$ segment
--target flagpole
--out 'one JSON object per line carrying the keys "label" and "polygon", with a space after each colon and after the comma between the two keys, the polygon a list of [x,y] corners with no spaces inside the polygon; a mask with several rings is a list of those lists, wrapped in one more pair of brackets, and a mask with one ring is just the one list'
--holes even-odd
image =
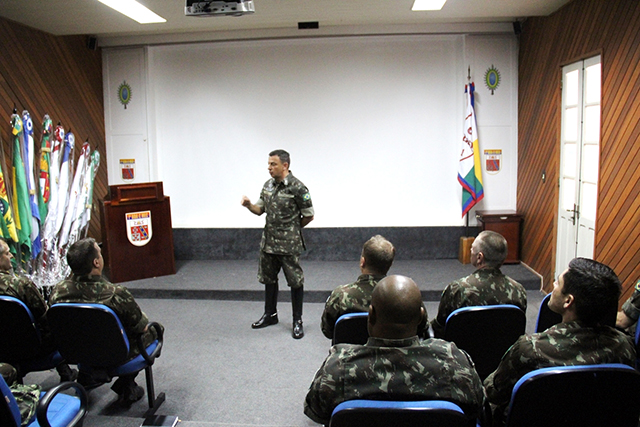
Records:
{"label": "flagpole", "polygon": [[[465,237],[469,237],[469,211],[468,213],[467,211],[466,216],[465,236]],[[468,66],[468,74],[467,78],[468,82],[467,84],[470,86],[471,81],[470,68],[470,63]]]}

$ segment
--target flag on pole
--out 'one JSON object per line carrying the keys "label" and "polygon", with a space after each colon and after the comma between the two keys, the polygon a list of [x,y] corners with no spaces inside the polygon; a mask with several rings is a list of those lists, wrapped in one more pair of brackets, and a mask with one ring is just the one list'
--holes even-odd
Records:
{"label": "flag on pole", "polygon": [[68,244],[74,243],[78,235],[79,218],[85,207],[86,199],[88,192],[88,186],[85,186],[85,182],[90,178],[89,167],[90,169],[90,149],[88,141],[83,144],[72,184],[69,193],[69,197],[63,223],[58,242],[58,247],[62,248]]}
{"label": "flag on pole", "polygon": [[59,201],[59,186],[60,164],[60,154],[64,147],[64,142],[65,132],[60,123],[56,127],[54,134],[54,139],[50,164],[49,169],[50,193],[48,208],[48,213],[45,222],[43,240],[45,250],[49,252],[52,250],[57,232],[56,226],[57,222],[58,207]]}
{"label": "flag on pole", "polygon": [[24,110],[22,114],[24,130],[23,147],[23,159],[25,171],[26,181],[29,197],[29,202],[31,210],[31,244],[32,248],[31,253],[32,258],[36,258],[39,254],[41,250],[40,225],[41,221],[39,199],[39,192],[36,186],[34,171],[35,157],[35,144],[33,134],[33,123],[28,111]]}
{"label": "flag on pole", "polygon": [[88,192],[85,204],[85,206],[80,218],[79,234],[78,238],[80,239],[86,237],[88,229],[89,222],[91,218],[91,213],[92,207],[94,182],[96,174],[100,164],[100,155],[97,148],[92,152],[89,172],[90,174],[88,181]]}
{"label": "flag on pole", "polygon": [[[2,161],[0,168],[0,235],[9,242],[18,242],[18,238],[16,228],[13,217],[13,215],[7,192],[5,177],[3,170],[5,164],[4,159],[4,155],[1,155]],[[10,244],[9,245],[11,252],[15,254],[15,249],[14,245]],[[0,151],[2,148],[0,143],[0,145]]]}
{"label": "flag on pole", "polygon": [[41,151],[40,156],[40,189],[43,200],[45,204],[48,204],[50,199],[50,154],[52,150],[51,138],[53,133],[53,129],[52,122],[48,114],[43,117],[42,130]]}
{"label": "flag on pole", "polygon": [[18,253],[19,262],[23,269],[30,258],[31,250],[31,211],[27,186],[24,165],[21,154],[21,139],[23,135],[23,124],[18,114],[12,114],[12,121],[13,148],[12,159],[12,200],[15,223],[17,231],[19,248]]}
{"label": "flag on pole", "polygon": [[466,215],[472,207],[483,199],[484,195],[483,188],[481,163],[474,107],[474,83],[465,86],[466,110],[462,143],[462,149],[459,164],[458,180],[462,187],[462,218]]}
{"label": "flag on pole", "polygon": [[60,148],[64,150],[62,153],[62,162],[60,168],[58,191],[58,201],[56,217],[56,222],[53,231],[56,236],[62,227],[62,226],[67,208],[69,193],[70,174],[69,167],[70,162],[72,162],[72,153],[75,143],[75,138],[73,133],[70,130],[64,137],[64,147]]}

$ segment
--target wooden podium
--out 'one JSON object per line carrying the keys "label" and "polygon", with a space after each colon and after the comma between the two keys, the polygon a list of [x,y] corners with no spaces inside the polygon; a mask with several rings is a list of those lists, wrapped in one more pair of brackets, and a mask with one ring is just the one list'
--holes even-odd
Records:
{"label": "wooden podium", "polygon": [[162,182],[110,186],[110,200],[105,200],[102,205],[102,250],[105,261],[106,274],[112,282],[116,283],[160,276],[175,274],[175,264],[171,217],[170,198],[164,195]]}
{"label": "wooden podium", "polygon": [[520,239],[522,216],[513,211],[476,211],[476,218],[482,225],[482,230],[488,230],[497,232],[504,236],[507,241],[508,247],[508,254],[504,264],[520,263]]}

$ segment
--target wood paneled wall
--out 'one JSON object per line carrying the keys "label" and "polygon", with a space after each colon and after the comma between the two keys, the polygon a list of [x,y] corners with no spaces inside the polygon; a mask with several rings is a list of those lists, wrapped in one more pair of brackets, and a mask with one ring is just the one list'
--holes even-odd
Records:
{"label": "wood paneled wall", "polygon": [[108,189],[106,160],[102,70],[102,56],[100,50],[89,50],[86,36],[72,36],[58,37],[0,18],[0,135],[6,162],[3,166],[5,173],[10,171],[11,133],[10,119],[14,106],[20,115],[24,109],[29,111],[34,123],[34,135],[36,146],[40,147],[42,118],[48,113],[55,127],[59,121],[66,131],[72,130],[76,138],[75,160],[76,164],[82,144],[88,137],[92,151],[97,147],[101,155],[101,163],[96,177],[93,198],[93,209],[89,235],[97,239],[101,238],[99,201],[103,199]]}
{"label": "wood paneled wall", "polygon": [[[549,17],[531,18],[524,23],[520,40],[519,74],[518,177],[518,211],[525,216],[522,239],[522,260],[544,276],[545,289],[550,290],[554,279],[560,147],[561,97],[561,66],[598,54],[602,55],[602,98],[600,166],[598,212],[594,258],[612,267],[623,282],[623,301],[632,291],[632,287],[640,277],[640,99],[637,93],[640,81],[640,3],[636,0],[574,0]],[[546,172],[546,183],[540,178]]]}

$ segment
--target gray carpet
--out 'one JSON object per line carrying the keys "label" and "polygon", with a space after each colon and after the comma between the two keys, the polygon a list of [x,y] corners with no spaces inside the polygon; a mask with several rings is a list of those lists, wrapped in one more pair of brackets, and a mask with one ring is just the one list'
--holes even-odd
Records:
{"label": "gray carpet", "polygon": [[[257,261],[214,261],[193,260],[177,262],[177,274],[122,283],[138,298],[157,298],[206,299],[248,301],[262,301],[264,297],[263,288],[256,280]],[[425,301],[439,301],[442,290],[451,281],[472,273],[475,269],[469,264],[462,264],[456,259],[439,260],[415,260],[395,261],[389,273],[405,275],[413,278],[420,288]],[[324,302],[333,288],[341,284],[352,282],[360,274],[358,261],[301,261],[305,274],[305,302]],[[520,283],[528,290],[539,290],[541,286],[541,279],[522,264],[514,264],[501,267],[504,273]],[[281,288],[287,288],[281,272]],[[289,296],[283,293],[285,300]]]}

